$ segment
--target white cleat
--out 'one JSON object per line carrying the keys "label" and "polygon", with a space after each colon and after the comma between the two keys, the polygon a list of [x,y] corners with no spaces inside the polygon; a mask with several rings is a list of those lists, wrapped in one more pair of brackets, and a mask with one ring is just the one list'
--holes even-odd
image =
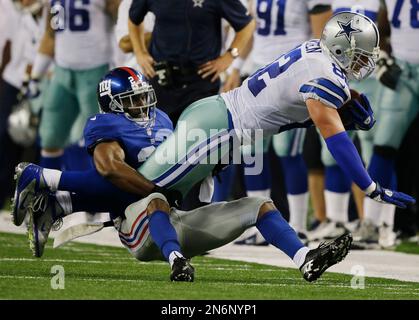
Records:
{"label": "white cleat", "polygon": [[370,221],[366,219],[361,222],[359,229],[354,232],[353,234],[353,238],[354,242],[376,243],[378,243],[379,234],[378,231],[378,227],[374,225],[375,224],[371,221]]}
{"label": "white cleat", "polygon": [[384,223],[379,229],[379,237],[378,242],[381,248],[390,250],[395,248],[398,244],[397,235],[393,230],[393,227],[389,226]]}
{"label": "white cleat", "polygon": [[307,236],[310,242],[311,241],[315,241],[333,239],[340,236],[346,232],[347,232],[347,230],[343,224],[339,222],[335,222],[330,220],[326,220],[320,224],[318,228],[317,228],[313,231],[308,233]]}

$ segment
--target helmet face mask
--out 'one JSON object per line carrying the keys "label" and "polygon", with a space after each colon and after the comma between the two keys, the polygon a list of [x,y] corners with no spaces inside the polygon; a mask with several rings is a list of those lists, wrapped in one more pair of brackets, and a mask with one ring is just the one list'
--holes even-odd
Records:
{"label": "helmet face mask", "polygon": [[341,67],[349,79],[354,80],[361,80],[369,76],[374,70],[379,54],[379,34],[376,25],[367,17],[359,13],[347,12],[340,12],[332,17],[326,24],[322,34],[320,44],[324,52],[335,62]]}
{"label": "helmet face mask", "polygon": [[155,114],[154,109],[156,105],[156,96],[154,90],[150,85],[146,85],[140,89],[129,91],[113,96],[111,103],[111,109],[117,110],[125,113],[135,120],[146,125],[148,122],[152,121]]}

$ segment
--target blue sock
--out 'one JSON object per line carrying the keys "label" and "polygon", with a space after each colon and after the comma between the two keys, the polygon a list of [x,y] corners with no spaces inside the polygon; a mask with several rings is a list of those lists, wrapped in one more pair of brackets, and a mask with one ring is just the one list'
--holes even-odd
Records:
{"label": "blue sock", "polygon": [[371,159],[370,165],[369,166],[368,171],[372,179],[380,184],[383,188],[392,188],[392,181],[394,184],[394,179],[393,175],[395,174],[394,163],[394,158],[386,158],[381,156],[374,153]]}
{"label": "blue sock", "polygon": [[[271,188],[271,173],[270,166],[269,155],[267,152],[263,153],[263,165],[262,172],[258,175],[244,175],[244,179],[246,188],[246,190],[251,191],[253,191],[266,190]],[[253,168],[253,165],[248,165]],[[246,163],[245,166],[247,166]]]}
{"label": "blue sock", "polygon": [[305,246],[300,240],[295,232],[282,216],[280,212],[276,210],[273,210],[268,212],[257,221],[256,226],[266,241],[273,245],[284,252],[292,259],[293,259],[297,251]]}
{"label": "blue sock", "polygon": [[301,154],[296,156],[290,156],[280,157],[282,165],[286,188],[288,194],[302,194],[308,192],[308,178],[307,167]]}
{"label": "blue sock", "polygon": [[326,190],[327,190],[338,193],[345,193],[350,192],[350,190],[352,182],[337,164],[332,166],[326,166],[325,169],[325,186]]}
{"label": "blue sock", "polygon": [[62,155],[55,157],[50,156],[46,157],[41,155],[40,160],[40,166],[44,168],[62,170],[64,156]]}
{"label": "blue sock", "polygon": [[179,243],[176,231],[170,221],[169,215],[162,211],[154,211],[149,217],[149,228],[151,236],[154,241],[159,248],[166,259],[169,260],[169,256],[171,252],[176,251],[181,252]]}
{"label": "blue sock", "polygon": [[213,197],[212,202],[217,202],[226,201],[228,198],[230,194],[230,190],[231,190],[235,172],[236,165],[230,165],[230,166],[221,171],[219,174],[221,180],[221,184],[215,176],[214,179],[214,193]]}

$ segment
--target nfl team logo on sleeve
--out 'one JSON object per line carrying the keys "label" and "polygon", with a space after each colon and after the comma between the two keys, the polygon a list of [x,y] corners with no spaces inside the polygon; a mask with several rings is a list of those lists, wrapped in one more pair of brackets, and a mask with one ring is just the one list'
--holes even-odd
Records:
{"label": "nfl team logo on sleeve", "polygon": [[100,96],[110,95],[111,93],[111,80],[105,80],[101,82],[100,81],[99,88]]}

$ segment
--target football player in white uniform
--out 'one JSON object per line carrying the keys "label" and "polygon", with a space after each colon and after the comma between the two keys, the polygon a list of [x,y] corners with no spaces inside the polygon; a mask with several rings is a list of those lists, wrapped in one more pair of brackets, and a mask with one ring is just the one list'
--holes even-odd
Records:
{"label": "football player in white uniform", "polygon": [[[310,240],[326,239],[332,238],[341,233],[348,227],[348,213],[350,193],[352,181],[342,170],[337,164],[333,157],[327,149],[325,142],[321,138],[322,146],[321,156],[325,169],[325,194],[326,214],[327,220],[322,223],[316,230],[308,235]],[[380,0],[353,0],[349,1],[341,0],[333,0],[332,7],[334,13],[345,11],[357,12],[367,16],[376,23],[380,6]],[[350,86],[357,91],[365,93],[371,102],[374,111],[377,119],[377,109],[376,96],[380,83],[372,76],[360,82],[352,81]],[[368,164],[372,153],[372,136],[374,129],[367,131],[358,131],[357,133],[360,139],[362,152],[364,163]],[[362,218],[362,212],[363,194],[358,195],[355,188],[354,194],[359,212]],[[356,132],[352,132],[349,136],[354,137]],[[353,237],[356,238],[357,231]]]}
{"label": "football player in white uniform", "polygon": [[[254,33],[252,50],[253,72],[264,66],[275,59],[281,54],[291,49],[312,37],[319,38],[325,24],[332,14],[329,0],[300,0],[291,2],[286,0],[276,1],[255,0],[248,3],[256,19],[258,26]],[[293,130],[287,131],[273,137],[273,146],[282,163],[290,215],[290,223],[299,233],[300,237],[305,238],[308,204],[307,170],[302,155],[302,149],[306,128],[298,128]],[[269,158],[264,154],[263,172],[257,176],[244,175],[248,196],[270,196],[270,181]],[[225,91],[239,85],[241,62],[234,61],[232,72],[224,87]],[[258,235],[256,230],[250,230],[238,244],[256,244],[263,243],[263,238]],[[266,152],[271,140],[265,138],[263,150],[256,150],[256,152]],[[243,152],[251,153],[251,148],[246,147]]]}
{"label": "football player in white uniform", "polygon": [[[117,14],[117,10],[120,0],[90,0],[81,2],[74,0],[52,0],[48,7],[49,13],[45,30],[31,74],[31,95],[35,96],[39,93],[35,85],[45,73],[51,62],[55,62],[54,74],[44,100],[44,107],[40,126],[41,148],[41,164],[46,167],[55,168],[62,168],[63,149],[69,141],[70,134],[75,132],[76,136],[71,137],[73,142],[79,139],[82,133],[82,127],[89,116],[97,112],[95,85],[107,70],[112,58],[111,39],[112,17],[115,21]],[[78,128],[73,128],[74,123],[82,125]]]}

